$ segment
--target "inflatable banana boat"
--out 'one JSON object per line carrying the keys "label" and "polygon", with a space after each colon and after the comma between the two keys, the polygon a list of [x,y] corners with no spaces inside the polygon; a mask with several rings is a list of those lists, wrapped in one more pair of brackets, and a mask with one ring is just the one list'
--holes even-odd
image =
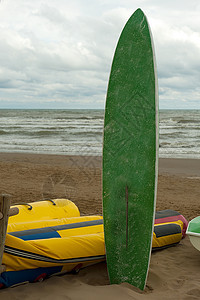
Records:
{"label": "inflatable banana boat", "polygon": [[[103,218],[100,216],[81,216],[77,206],[71,201],[64,199],[55,199],[57,200],[42,201],[26,204],[16,205],[19,209],[19,214],[9,218],[8,226],[3,258],[3,263],[6,267],[6,271],[0,274],[0,288],[12,286],[26,282],[32,282],[41,281],[45,278],[54,275],[73,271],[76,272],[81,268],[105,260],[105,251],[103,227]],[[184,226],[183,221],[180,216],[179,220],[160,224],[155,224],[154,229],[152,246],[154,250],[161,249],[177,243],[181,240]],[[166,216],[172,214],[172,211],[164,211]]]}

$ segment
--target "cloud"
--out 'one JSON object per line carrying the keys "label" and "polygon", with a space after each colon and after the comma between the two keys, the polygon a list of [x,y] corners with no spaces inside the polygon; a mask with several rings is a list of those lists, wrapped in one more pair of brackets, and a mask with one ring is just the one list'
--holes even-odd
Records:
{"label": "cloud", "polygon": [[199,13],[200,5],[195,1],[162,1],[154,0],[132,1],[127,0],[93,1],[89,0],[83,1],[78,0],[72,1],[60,0],[59,3],[51,0],[45,1],[6,0],[0,3],[0,16],[1,20],[0,29],[1,38],[0,43],[0,107],[8,101],[17,105],[27,105],[41,107],[47,103],[51,103],[52,107],[99,107],[104,108],[107,86],[112,59],[117,41],[124,25],[129,17],[137,7],[141,7],[147,15],[153,34],[157,61],[160,96],[160,107],[170,108],[195,107],[199,108],[199,91],[198,87],[200,76],[200,34]]}

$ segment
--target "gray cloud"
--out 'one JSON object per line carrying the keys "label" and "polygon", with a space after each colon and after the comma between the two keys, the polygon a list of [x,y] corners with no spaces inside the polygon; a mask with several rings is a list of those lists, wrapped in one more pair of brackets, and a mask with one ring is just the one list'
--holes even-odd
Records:
{"label": "gray cloud", "polygon": [[0,43],[0,107],[13,105],[18,106],[42,107],[48,105],[61,108],[82,107],[104,107],[106,91],[112,59],[117,41],[124,24],[137,7],[141,7],[147,15],[153,34],[156,52],[159,79],[160,103],[160,108],[200,108],[199,99],[200,93],[198,85],[200,78],[200,32],[199,15],[200,5],[195,1],[163,1],[153,0],[133,1],[126,0],[106,1],[82,1],[78,0],[72,1],[60,0],[59,4],[51,0],[39,1],[11,0],[1,2],[0,19],[1,17],[0,32],[1,36]]}

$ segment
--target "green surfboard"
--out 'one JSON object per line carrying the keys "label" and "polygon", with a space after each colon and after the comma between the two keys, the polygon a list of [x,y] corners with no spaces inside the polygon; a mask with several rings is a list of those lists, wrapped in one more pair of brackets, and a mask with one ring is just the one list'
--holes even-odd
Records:
{"label": "green surfboard", "polygon": [[151,250],[156,198],[158,163],[158,98],[157,77],[153,44],[149,26],[146,17],[139,8],[129,19],[122,32],[118,42],[113,60],[107,94],[104,127],[103,166],[103,211],[107,266],[111,284],[127,282],[143,290],[145,286],[148,272]]}

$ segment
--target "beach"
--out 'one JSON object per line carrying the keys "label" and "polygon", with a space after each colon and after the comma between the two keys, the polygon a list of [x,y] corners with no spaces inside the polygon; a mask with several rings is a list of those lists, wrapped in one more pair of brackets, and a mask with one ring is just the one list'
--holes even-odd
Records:
{"label": "beach", "polygon": [[[120,299],[200,299],[200,253],[191,245],[188,236],[176,246],[152,253],[149,273],[146,288],[144,292],[139,291],[127,283],[116,285],[109,285],[106,263],[102,263],[83,269],[76,275],[69,274],[61,276],[55,276],[40,283],[28,284],[0,291],[0,299],[56,299]],[[40,154],[8,153],[0,153],[0,164],[1,168],[0,179],[0,193],[11,195],[12,204],[37,201],[47,198],[68,198],[78,206],[82,215],[102,214],[101,167],[101,156],[72,156]],[[200,160],[192,159],[184,159],[160,158],[159,163],[159,169],[158,188],[156,210],[171,209],[178,211],[189,221],[200,214],[199,200],[200,196]]]}

